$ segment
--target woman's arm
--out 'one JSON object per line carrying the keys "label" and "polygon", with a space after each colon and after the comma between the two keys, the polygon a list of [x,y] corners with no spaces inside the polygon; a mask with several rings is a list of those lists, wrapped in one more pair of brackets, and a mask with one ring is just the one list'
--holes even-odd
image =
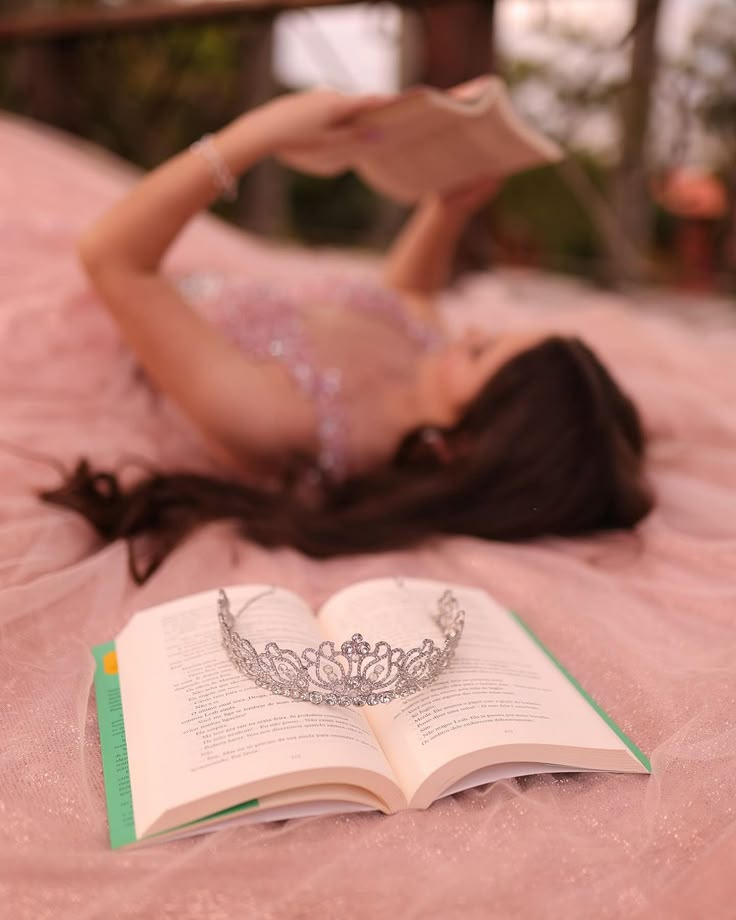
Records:
{"label": "woman's arm", "polygon": [[[79,243],[80,257],[93,284],[130,345],[152,378],[202,429],[237,456],[276,455],[309,439],[312,419],[286,375],[279,368],[248,360],[218,329],[204,319],[182,299],[173,285],[156,271],[165,253],[186,222],[214,199],[217,192],[207,159],[194,150],[178,155],[148,175],[86,233]],[[375,103],[371,98],[349,98],[325,90],[282,97],[236,120],[212,138],[216,148],[233,175],[240,175],[265,155],[302,146],[355,142],[348,125],[354,113]]]}
{"label": "woman's arm", "polygon": [[422,201],[403,228],[391,248],[387,257],[384,278],[385,283],[402,291],[429,296],[444,287],[448,279],[456,246],[469,217],[492,198],[498,188],[498,181],[493,178],[483,178],[446,193],[431,196]]}
{"label": "woman's arm", "polygon": [[463,216],[445,208],[440,198],[434,197],[422,202],[415,210],[392,245],[386,259],[384,282],[388,285],[403,291],[419,294],[431,294],[444,287],[450,272],[452,258],[461,232],[465,224]]}
{"label": "woman's arm", "polygon": [[[89,273],[124,269],[152,273],[178,233],[194,215],[213,202],[218,193],[209,162],[198,150],[188,150],[174,157],[148,175],[125,197],[84,234],[78,247],[82,261]],[[351,126],[351,120],[359,113],[383,103],[385,98],[377,96],[348,97],[328,89],[282,96],[240,117],[212,137],[212,144],[228,169],[237,178],[263,157],[285,155],[300,149],[342,145],[347,147],[367,142]]]}

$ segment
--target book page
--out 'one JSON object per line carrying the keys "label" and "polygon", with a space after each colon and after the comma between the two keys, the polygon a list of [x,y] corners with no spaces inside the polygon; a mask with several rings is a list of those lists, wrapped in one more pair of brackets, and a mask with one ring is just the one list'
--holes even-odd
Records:
{"label": "book page", "polygon": [[[406,649],[420,645],[424,636],[442,644],[441,633],[432,618],[440,595],[450,587],[466,613],[465,629],[452,664],[430,687],[404,699],[371,707],[367,714],[408,800],[420,808],[472,771],[495,763],[539,761],[565,763],[549,754],[575,756],[579,749],[588,749],[593,762],[579,766],[596,766],[596,752],[621,751],[624,764],[631,760],[623,742],[521,628],[511,615],[480,590],[433,581],[409,579],[379,579],[346,589],[323,606],[320,616],[324,633],[335,639],[358,629],[370,644],[382,639]],[[433,776],[439,777],[430,798],[416,801],[417,791]],[[466,756],[479,753],[475,760]]]}
{"label": "book page", "polygon": [[[116,641],[137,837],[230,807],[247,799],[310,784],[334,782],[364,785],[380,796],[397,796],[390,768],[362,713],[348,709],[330,708],[284,698],[258,687],[232,664],[221,644],[215,590],[162,605],[136,615]],[[227,589],[233,613],[245,607],[235,626],[261,653],[269,641],[299,651],[322,642],[313,613],[295,594],[265,584]]]}
{"label": "book page", "polygon": [[385,139],[365,148],[357,158],[358,172],[379,190],[401,201],[410,202],[430,192],[447,189],[484,175],[504,176],[559,159],[562,153],[557,146],[521,119],[514,111],[503,84],[498,78],[482,77],[445,92],[429,89],[414,91],[385,106],[362,114],[360,123],[382,130]]}
{"label": "book page", "polygon": [[413,92],[386,106],[364,114],[359,122],[382,132],[382,138],[360,150],[356,159],[357,172],[368,182],[388,196],[409,203],[427,193],[456,185],[477,175],[492,172],[492,163],[483,145],[474,141],[467,131],[467,124],[478,116],[470,114],[464,104],[456,103],[455,107],[438,104],[443,95],[436,91],[424,89]]}
{"label": "book page", "polygon": [[379,138],[351,148],[339,147],[300,151],[290,154],[284,161],[294,168],[318,175],[333,175],[353,166],[363,179],[383,194],[403,203],[411,203],[432,192],[442,191],[483,176],[493,175],[501,177],[559,159],[563,155],[558,146],[528,124],[514,111],[504,84],[497,76],[485,75],[446,91],[424,86],[414,87],[380,106],[360,114],[353,123],[356,128],[379,133]]}

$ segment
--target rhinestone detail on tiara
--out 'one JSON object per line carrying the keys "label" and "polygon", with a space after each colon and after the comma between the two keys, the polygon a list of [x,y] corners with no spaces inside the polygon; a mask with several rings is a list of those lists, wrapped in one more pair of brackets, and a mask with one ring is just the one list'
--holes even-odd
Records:
{"label": "rhinestone detail on tiara", "polygon": [[235,630],[228,597],[222,589],[218,595],[218,613],[223,645],[232,663],[258,686],[278,695],[318,705],[339,706],[374,706],[411,695],[431,684],[449,665],[463,632],[465,615],[453,593],[448,588],[438,600],[435,619],[445,639],[441,647],[426,637],[420,646],[406,650],[381,640],[372,647],[359,632],[336,647],[332,641],[324,641],[316,648],[306,648],[300,653],[281,648],[271,641],[261,653]]}

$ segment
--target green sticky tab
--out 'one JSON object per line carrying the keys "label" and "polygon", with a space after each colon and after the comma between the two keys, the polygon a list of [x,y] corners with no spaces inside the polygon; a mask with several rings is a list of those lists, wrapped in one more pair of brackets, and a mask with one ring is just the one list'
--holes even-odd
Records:
{"label": "green sticky tab", "polygon": [[112,641],[92,649],[96,664],[94,680],[110,838],[111,847],[115,849],[134,842],[136,838],[128,762],[128,756],[117,662],[115,643]]}
{"label": "green sticky tab", "polygon": [[651,765],[649,759],[634,743],[602,708],[584,689],[580,684],[541,641],[526,623],[513,611],[508,611],[512,617],[541,650],[555,665],[560,671],[621,740],[647,771],[651,773]]}

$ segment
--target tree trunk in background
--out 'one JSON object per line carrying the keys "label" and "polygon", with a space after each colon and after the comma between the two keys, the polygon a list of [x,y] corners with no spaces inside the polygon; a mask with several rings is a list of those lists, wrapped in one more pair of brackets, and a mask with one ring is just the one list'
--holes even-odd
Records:
{"label": "tree trunk in background", "polygon": [[[621,97],[621,155],[613,182],[614,209],[624,235],[644,258],[650,243],[652,226],[652,211],[648,180],[646,149],[652,90],[656,78],[658,62],[656,35],[659,16],[663,4],[661,0],[637,0],[629,82]],[[631,269],[629,265],[618,267],[625,274],[630,274]]]}
{"label": "tree trunk in background", "polygon": [[[275,236],[283,231],[286,218],[286,182],[284,170],[274,159],[270,158],[257,164],[243,177],[238,207],[240,225],[256,233],[266,236]],[[241,59],[242,111],[246,111],[271,99],[277,91],[272,64],[272,24],[270,20],[253,22],[244,17],[242,26]]]}
{"label": "tree trunk in background", "polygon": [[[398,47],[397,82],[399,91],[411,86],[420,81],[422,49],[421,23],[418,15],[413,9],[400,8],[400,26]],[[376,202],[375,214],[367,241],[371,246],[382,249],[387,248],[394,239],[410,211],[408,207],[381,195]]]}
{"label": "tree trunk in background", "polygon": [[493,70],[493,13],[496,0],[455,0],[455,2],[435,3],[420,8],[420,17],[424,33],[424,59],[421,79],[431,85],[446,89],[460,82]]}
{"label": "tree trunk in background", "polygon": [[[423,48],[417,74],[417,81],[444,89],[494,70],[493,27],[495,0],[454,0],[454,2],[436,3],[420,7],[418,17]],[[471,219],[460,241],[455,259],[454,274],[486,268],[490,264],[491,242],[491,227],[488,212],[484,210]]]}

